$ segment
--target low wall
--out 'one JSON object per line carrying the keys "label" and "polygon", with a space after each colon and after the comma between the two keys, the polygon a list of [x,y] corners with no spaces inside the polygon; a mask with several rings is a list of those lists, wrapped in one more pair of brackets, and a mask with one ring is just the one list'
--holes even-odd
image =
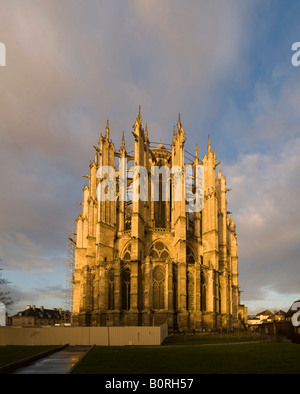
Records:
{"label": "low wall", "polygon": [[168,329],[167,324],[157,327],[148,326],[140,327],[79,327],[41,327],[33,328],[11,327],[0,327],[0,346],[13,345],[27,345],[31,346],[42,345],[60,345],[69,344],[70,346],[79,345],[93,346],[91,345],[103,346],[145,345],[160,345],[168,335]]}

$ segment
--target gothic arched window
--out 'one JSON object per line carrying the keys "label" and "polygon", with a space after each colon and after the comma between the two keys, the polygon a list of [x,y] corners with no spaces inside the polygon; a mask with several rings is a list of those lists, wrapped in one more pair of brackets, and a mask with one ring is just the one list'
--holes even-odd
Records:
{"label": "gothic arched window", "polygon": [[206,284],[205,275],[202,271],[201,273],[200,281],[201,287],[201,311],[206,311]]}
{"label": "gothic arched window", "polygon": [[125,230],[127,230],[131,229],[132,210],[132,201],[128,201],[126,204],[125,217]]}
{"label": "gothic arched window", "polygon": [[169,256],[169,252],[167,246],[162,242],[160,241],[156,241],[152,246],[150,250],[150,257],[152,257],[154,259],[159,259],[166,260]]}
{"label": "gothic arched window", "polygon": [[174,311],[178,310],[177,309],[178,302],[177,298],[178,294],[177,288],[178,274],[178,268],[174,263],[173,268],[173,303]]}
{"label": "gothic arched window", "polygon": [[192,250],[188,245],[186,248],[186,259],[187,263],[194,264],[195,262],[194,254],[193,254]]}
{"label": "gothic arched window", "polygon": [[122,310],[129,310],[130,308],[130,279],[131,273],[129,268],[125,268],[122,272]]}
{"label": "gothic arched window", "polygon": [[219,276],[217,272],[215,272],[214,275],[214,286],[215,292],[214,296],[215,300],[215,311],[217,312],[221,312],[221,293],[220,280]]}
{"label": "gothic arched window", "polygon": [[187,294],[187,310],[194,310],[194,282],[193,273],[188,271],[186,280]]}
{"label": "gothic arched window", "polygon": [[123,253],[123,258],[122,260],[126,261],[130,261],[131,259],[131,243],[129,242],[126,247]]}
{"label": "gothic arched window", "polygon": [[164,300],[165,280],[165,273],[163,268],[161,267],[156,267],[153,272],[153,309],[155,309],[159,310],[164,309]]}
{"label": "gothic arched window", "polygon": [[114,270],[112,267],[108,272],[108,310],[113,310],[114,308]]}
{"label": "gothic arched window", "polygon": [[126,252],[124,255],[123,260],[128,261],[132,260],[131,259],[131,256],[129,252]]}

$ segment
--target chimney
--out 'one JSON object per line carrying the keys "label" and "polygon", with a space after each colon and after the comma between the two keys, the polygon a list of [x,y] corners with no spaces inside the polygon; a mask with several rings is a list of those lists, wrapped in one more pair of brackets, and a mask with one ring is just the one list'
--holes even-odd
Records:
{"label": "chimney", "polygon": [[35,305],[32,305],[32,308],[35,312]]}
{"label": "chimney", "polygon": [[40,309],[43,314],[44,311],[44,306],[40,306]]}
{"label": "chimney", "polygon": [[27,305],[26,308],[26,309],[30,309],[31,307],[31,305]]}
{"label": "chimney", "polygon": [[59,308],[59,314],[62,315],[62,308]]}

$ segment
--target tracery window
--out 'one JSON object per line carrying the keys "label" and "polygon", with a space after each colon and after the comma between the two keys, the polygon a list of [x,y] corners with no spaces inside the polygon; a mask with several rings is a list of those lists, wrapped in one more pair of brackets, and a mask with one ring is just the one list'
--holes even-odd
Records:
{"label": "tracery window", "polygon": [[164,300],[165,280],[165,273],[163,268],[161,267],[156,267],[153,272],[153,309],[155,309],[159,310],[164,309]]}
{"label": "tracery window", "polygon": [[150,256],[155,259],[160,259],[164,260],[168,258],[169,256],[169,252],[167,247],[163,242],[159,241],[156,241],[152,246],[150,252]]}
{"label": "tracery window", "polygon": [[125,230],[127,230],[131,229],[132,210],[133,209],[132,202],[133,201],[129,201],[126,203],[125,216]]}
{"label": "tracery window", "polygon": [[178,301],[177,299],[178,293],[177,289],[178,277],[178,269],[176,265],[173,265],[173,302],[174,310],[177,310]]}
{"label": "tracery window", "polygon": [[126,269],[123,269],[121,274],[122,276],[122,282],[121,280],[122,286],[122,310],[129,310],[130,308],[130,279],[131,273],[129,268],[124,268]]}
{"label": "tracery window", "polygon": [[186,284],[187,288],[187,310],[194,310],[194,280],[193,273],[188,271],[187,276]]}
{"label": "tracery window", "polygon": [[186,248],[186,259],[187,263],[194,264],[195,262],[194,254],[193,254],[192,250],[188,245]]}
{"label": "tracery window", "polygon": [[108,310],[113,310],[114,308],[114,270],[112,267],[108,272]]}
{"label": "tracery window", "polygon": [[129,242],[126,247],[123,254],[123,260],[126,261],[130,261],[131,259],[131,243]]}
{"label": "tracery window", "polygon": [[200,280],[201,288],[201,311],[206,311],[206,281],[204,272],[201,272]]}
{"label": "tracery window", "polygon": [[221,293],[220,280],[219,276],[217,272],[215,272],[214,275],[214,288],[215,292],[214,296],[215,302],[215,310],[216,312],[220,312],[221,310]]}

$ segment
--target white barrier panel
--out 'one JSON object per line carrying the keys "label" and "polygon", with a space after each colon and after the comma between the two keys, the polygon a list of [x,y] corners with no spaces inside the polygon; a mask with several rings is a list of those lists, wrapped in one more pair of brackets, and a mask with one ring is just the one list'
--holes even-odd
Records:
{"label": "white barrier panel", "polygon": [[6,326],[6,309],[4,304],[0,302],[0,326]]}
{"label": "white barrier panel", "polygon": [[145,345],[160,345],[168,335],[168,326],[165,324],[159,327],[146,326],[146,327],[135,326],[121,327],[41,327],[33,328],[11,327],[0,327],[0,346],[13,345],[26,345],[30,346],[45,345],[63,345],[68,343],[69,345],[106,346]]}

